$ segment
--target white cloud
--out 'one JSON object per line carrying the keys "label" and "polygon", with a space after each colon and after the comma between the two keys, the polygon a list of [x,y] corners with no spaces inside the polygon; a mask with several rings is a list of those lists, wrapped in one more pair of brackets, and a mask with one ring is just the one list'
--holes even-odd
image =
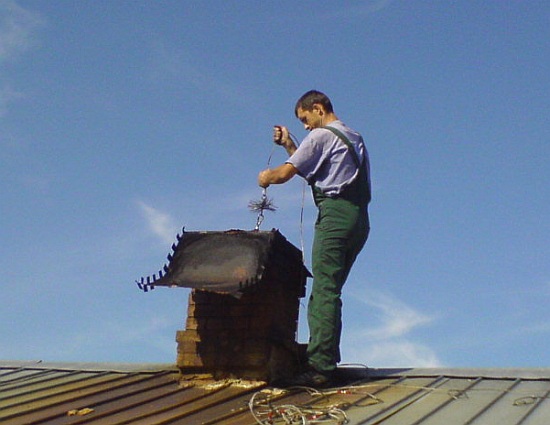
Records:
{"label": "white cloud", "polygon": [[[47,361],[105,361],[110,362],[119,360],[114,353],[119,353],[123,356],[127,356],[128,360],[124,359],[123,362],[133,362],[134,357],[142,362],[143,350],[147,350],[156,358],[164,358],[169,359],[175,357],[176,345],[173,336],[173,321],[165,316],[149,316],[138,325],[125,320],[105,319],[97,322],[92,326],[85,327],[77,332],[66,332],[57,336],[57,343],[44,346],[40,344],[34,348]],[[136,346],[142,352],[136,353]]]}
{"label": "white cloud", "polygon": [[344,361],[348,363],[363,363],[368,362],[370,366],[377,367],[437,367],[443,365],[434,350],[423,344],[411,341],[410,334],[419,327],[427,326],[433,322],[434,318],[416,310],[403,302],[386,294],[375,292],[371,290],[367,296],[352,295],[358,300],[368,305],[372,310],[376,312],[379,320],[371,327],[364,327],[360,329],[345,329],[342,346]]}
{"label": "white cloud", "polygon": [[403,339],[392,341],[380,341],[371,343],[370,341],[355,337],[350,339],[343,352],[344,363],[363,364],[370,367],[381,368],[425,367],[440,367],[443,365],[434,350],[422,344]]}
{"label": "white cloud", "polygon": [[433,318],[415,310],[411,307],[400,301],[387,295],[379,293],[372,293],[362,301],[379,311],[381,323],[379,327],[372,329],[366,330],[366,336],[372,339],[380,339],[385,340],[391,338],[396,338],[404,336],[415,328],[431,323]]}
{"label": "white cloud", "polygon": [[179,228],[175,223],[174,219],[167,213],[161,211],[153,207],[142,201],[136,201],[146,219],[150,229],[163,243],[170,244],[174,242],[175,238],[175,229]]}
{"label": "white cloud", "polygon": [[[44,20],[37,14],[21,7],[14,0],[0,0],[0,65],[9,60],[21,54],[35,43],[34,35],[35,31],[44,24]],[[2,84],[0,87],[0,118],[7,113],[10,103],[24,96],[22,93],[14,89],[6,82],[0,81]]]}
{"label": "white cloud", "polygon": [[[187,48],[176,47],[162,40],[154,40],[149,47],[149,61],[148,70],[149,78],[155,83],[159,83],[163,85],[177,85],[179,93],[189,96],[191,91],[197,90],[223,96],[227,100],[241,104],[247,102],[256,101],[254,94],[248,91],[246,86],[239,83],[237,79],[233,77],[231,73],[220,73],[216,67],[212,67],[210,62],[205,62],[203,56],[200,52]],[[173,97],[178,93],[172,93]]]}
{"label": "white cloud", "polygon": [[25,9],[12,0],[0,0],[0,63],[17,55],[25,51],[35,43],[34,34],[36,30],[44,24],[44,19],[36,13]]}
{"label": "white cloud", "polygon": [[165,316],[152,316],[141,322],[139,326],[129,323],[122,323],[119,321],[112,321],[105,323],[101,335],[104,337],[108,336],[107,340],[114,340],[120,342],[121,344],[146,343],[154,343],[155,338],[154,337],[167,329],[170,330],[173,325],[173,320]]}

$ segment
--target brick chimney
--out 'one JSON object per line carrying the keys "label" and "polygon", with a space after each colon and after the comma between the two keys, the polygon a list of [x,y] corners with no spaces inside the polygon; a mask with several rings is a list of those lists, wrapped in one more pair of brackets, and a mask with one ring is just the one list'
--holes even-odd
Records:
{"label": "brick chimney", "polygon": [[296,342],[300,298],[304,297],[306,280],[311,275],[303,265],[301,251],[289,242],[275,229],[269,232],[232,230],[225,232],[185,232],[172,247],[174,252],[168,256],[169,264],[158,275],[146,280],[142,278],[138,285],[145,290],[158,286],[180,286],[193,288],[189,296],[185,329],[177,332],[177,365],[183,374],[207,374],[216,379],[237,378],[272,382],[290,376],[297,368],[303,356],[304,346]]}

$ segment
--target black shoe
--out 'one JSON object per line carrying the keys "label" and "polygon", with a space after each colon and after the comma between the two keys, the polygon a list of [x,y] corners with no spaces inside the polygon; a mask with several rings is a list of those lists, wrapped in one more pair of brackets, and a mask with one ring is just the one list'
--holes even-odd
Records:
{"label": "black shoe", "polygon": [[315,388],[327,388],[331,384],[332,375],[319,372],[314,369],[311,369],[307,371],[300,374],[293,378],[291,378],[286,382],[286,386],[299,386]]}

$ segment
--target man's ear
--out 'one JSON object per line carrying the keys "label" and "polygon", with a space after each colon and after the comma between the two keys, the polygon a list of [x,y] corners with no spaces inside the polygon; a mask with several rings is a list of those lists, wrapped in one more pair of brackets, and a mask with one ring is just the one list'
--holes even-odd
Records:
{"label": "man's ear", "polygon": [[316,112],[317,114],[321,116],[325,114],[324,108],[321,104],[315,103],[312,107],[312,111]]}

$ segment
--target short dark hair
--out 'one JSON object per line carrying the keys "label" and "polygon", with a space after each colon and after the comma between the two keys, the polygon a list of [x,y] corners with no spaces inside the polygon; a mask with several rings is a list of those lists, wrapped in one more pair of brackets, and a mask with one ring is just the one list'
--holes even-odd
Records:
{"label": "short dark hair", "polygon": [[295,107],[295,115],[298,116],[298,109],[309,111],[313,110],[313,104],[321,104],[327,113],[333,113],[333,107],[331,102],[329,98],[323,93],[319,91],[315,90],[310,90],[301,96],[298,100]]}

